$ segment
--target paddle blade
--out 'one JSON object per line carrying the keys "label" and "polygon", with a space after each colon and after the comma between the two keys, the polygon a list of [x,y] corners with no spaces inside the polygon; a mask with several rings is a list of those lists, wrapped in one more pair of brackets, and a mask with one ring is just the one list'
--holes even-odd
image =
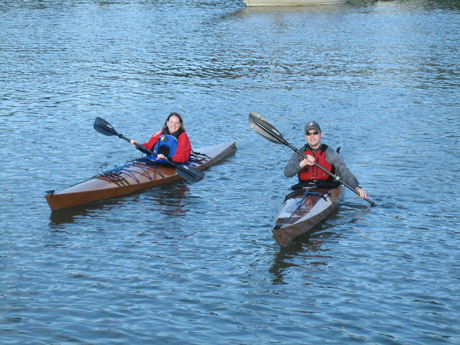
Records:
{"label": "paddle blade", "polygon": [[102,134],[109,136],[116,135],[118,136],[119,135],[113,127],[106,121],[99,117],[96,117],[95,121],[93,126],[96,131]]}
{"label": "paddle blade", "polygon": [[181,177],[190,182],[198,182],[202,180],[205,176],[204,172],[196,168],[191,166],[183,165],[176,164],[175,166],[177,172]]}
{"label": "paddle blade", "polygon": [[277,144],[282,144],[286,145],[286,142],[281,133],[273,126],[269,123],[263,117],[259,115],[254,112],[250,112],[248,120],[250,127],[254,129],[256,132],[270,141]]}

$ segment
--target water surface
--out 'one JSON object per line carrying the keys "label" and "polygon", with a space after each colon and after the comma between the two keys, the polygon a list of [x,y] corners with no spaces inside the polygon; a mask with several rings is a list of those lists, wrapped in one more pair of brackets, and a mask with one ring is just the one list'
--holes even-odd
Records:
{"label": "water surface", "polygon": [[[460,2],[454,1],[355,2],[341,5],[285,8],[245,8],[242,1],[34,1],[3,1],[0,7],[0,55],[1,215],[2,294],[0,336],[3,344],[127,344],[272,344],[456,344],[460,343],[459,310],[459,168]],[[235,139],[239,151],[207,170],[205,179],[198,183],[175,183],[110,200],[52,213],[43,197],[46,190],[59,190],[139,156],[136,150],[119,138],[102,136],[91,128],[95,117],[103,117],[124,135],[143,141],[159,129],[170,111],[181,112],[194,149]],[[302,128],[307,121],[316,120],[322,125],[325,144],[341,148],[342,156],[378,207],[373,208],[346,190],[339,208],[310,235],[281,250],[269,232],[281,203],[295,179],[286,179],[281,173],[292,151],[267,141],[249,128],[247,118],[251,110],[267,118],[295,147],[303,144]]]}

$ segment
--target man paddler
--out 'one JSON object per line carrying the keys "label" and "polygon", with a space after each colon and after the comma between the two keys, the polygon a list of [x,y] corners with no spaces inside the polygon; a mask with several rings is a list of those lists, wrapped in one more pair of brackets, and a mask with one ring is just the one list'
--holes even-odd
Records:
{"label": "man paddler", "polygon": [[284,170],[285,177],[292,177],[297,174],[299,178],[300,182],[312,182],[320,184],[329,181],[335,181],[331,176],[315,165],[315,162],[331,173],[339,175],[344,182],[358,191],[357,197],[367,200],[367,195],[364,189],[363,190],[355,176],[351,173],[338,152],[337,152],[326,145],[321,143],[322,134],[319,124],[313,120],[305,125],[305,138],[308,143],[298,150],[302,152],[307,156],[307,159],[295,152],[291,157]]}

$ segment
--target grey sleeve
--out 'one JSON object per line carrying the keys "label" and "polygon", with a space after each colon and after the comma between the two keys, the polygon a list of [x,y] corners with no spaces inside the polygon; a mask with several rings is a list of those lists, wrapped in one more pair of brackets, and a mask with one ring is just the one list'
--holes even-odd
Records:
{"label": "grey sleeve", "polygon": [[[297,153],[295,152],[294,152],[284,169],[284,175],[287,177],[292,177],[299,173],[301,169],[300,164],[300,163],[303,159],[303,157]],[[301,151],[301,149],[298,150]]]}
{"label": "grey sleeve", "polygon": [[359,183],[355,176],[352,174],[344,162],[341,156],[335,151],[329,147],[327,148],[325,158],[330,164],[334,166],[336,174],[338,174],[345,183],[354,188],[359,185]]}

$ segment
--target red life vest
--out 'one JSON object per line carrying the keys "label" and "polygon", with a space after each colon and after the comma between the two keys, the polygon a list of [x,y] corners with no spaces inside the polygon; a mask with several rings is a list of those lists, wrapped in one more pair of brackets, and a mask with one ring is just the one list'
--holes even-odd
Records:
{"label": "red life vest", "polygon": [[[298,174],[299,180],[303,181],[320,180],[328,180],[331,176],[316,166],[314,165],[306,165]],[[328,146],[323,143],[316,152],[314,156],[316,163],[332,173],[334,173],[334,169],[332,165],[327,162],[325,158],[325,152]],[[313,152],[308,145],[305,145],[305,155],[309,155],[313,156]]]}

